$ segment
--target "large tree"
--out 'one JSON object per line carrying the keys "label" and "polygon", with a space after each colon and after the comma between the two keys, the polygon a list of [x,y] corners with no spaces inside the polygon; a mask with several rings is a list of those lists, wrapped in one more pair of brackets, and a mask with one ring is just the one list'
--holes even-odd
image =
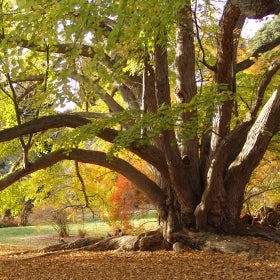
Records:
{"label": "large tree", "polygon": [[[239,57],[240,37],[246,18],[261,19],[271,14],[279,14],[280,4],[278,0],[240,1],[236,0],[216,1],[165,0],[135,1],[65,1],[9,1],[1,0],[1,25],[1,107],[0,124],[1,159],[13,161],[9,173],[4,174],[0,182],[1,190],[37,171],[66,160],[100,165],[122,174],[134,183],[158,209],[162,234],[168,242],[176,242],[175,234],[187,228],[232,232],[237,228],[242,207],[244,191],[252,173],[264,155],[272,138],[279,130],[280,108],[280,89],[275,78],[280,67],[276,51],[280,41],[278,36],[265,41],[255,49],[247,50],[248,56],[241,61]],[[248,78],[245,86],[242,72],[256,64],[267,52],[271,53],[265,60],[266,70],[259,73],[259,83],[256,88],[256,79]],[[122,154],[126,150],[144,160],[154,172],[154,180],[136,168]],[[68,111],[62,112],[57,109],[63,104]],[[69,107],[70,100],[76,104],[75,110]],[[243,49],[246,42],[242,41]]]}

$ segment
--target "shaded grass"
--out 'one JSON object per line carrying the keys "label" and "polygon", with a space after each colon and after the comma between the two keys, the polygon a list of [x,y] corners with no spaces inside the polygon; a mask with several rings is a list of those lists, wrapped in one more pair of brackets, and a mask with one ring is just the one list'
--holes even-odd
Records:
{"label": "shaded grass", "polygon": [[[38,247],[42,247],[50,245],[59,242],[60,239],[57,232],[51,225],[42,225],[40,226],[12,227],[4,228],[0,228],[0,247],[7,247],[7,246],[31,248]],[[70,237],[64,239],[75,239],[79,237],[78,232],[80,229],[86,232],[88,236],[102,237],[106,235],[110,231],[110,227],[106,223],[100,222],[91,222],[93,223],[79,224],[69,224],[70,233]]]}
{"label": "shaded grass", "polygon": [[[50,225],[42,225],[38,226],[12,227],[4,228],[0,228],[0,249],[6,247],[26,248],[30,249],[41,248],[60,242],[57,231]],[[62,238],[66,241],[70,241],[79,238],[79,230],[86,232],[86,236],[93,237],[104,237],[108,235],[108,233],[112,233],[112,228],[107,224],[101,221],[96,221],[92,222],[88,222],[83,224],[70,224],[69,226],[70,234],[69,238]],[[134,228],[136,235],[140,231],[149,230],[155,228],[157,224],[155,219],[147,218],[143,218],[141,219],[133,219],[131,222]]]}

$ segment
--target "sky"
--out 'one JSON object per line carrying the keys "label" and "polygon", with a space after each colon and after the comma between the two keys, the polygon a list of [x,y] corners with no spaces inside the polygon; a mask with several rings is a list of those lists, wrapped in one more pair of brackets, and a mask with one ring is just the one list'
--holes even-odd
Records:
{"label": "sky", "polygon": [[247,19],[246,20],[245,24],[242,31],[241,36],[246,39],[248,39],[252,38],[255,34],[263,25],[263,24],[272,19],[272,17],[267,17],[267,18],[263,20]]}
{"label": "sky", "polygon": [[[241,35],[243,38],[248,39],[252,38],[255,34],[263,25],[265,23],[273,18],[273,16],[269,16],[262,20],[250,19],[246,19]],[[58,106],[56,109],[56,111],[61,112],[65,112],[65,111],[74,109],[76,106],[76,104],[75,103],[71,101],[72,102],[66,102],[68,103],[64,106]],[[76,82],[75,85],[76,87]]]}
{"label": "sky", "polygon": [[254,36],[254,35],[257,31],[262,25],[262,23],[257,21],[258,20],[249,20],[247,18],[243,28],[241,35],[243,37],[247,39],[248,39]]}

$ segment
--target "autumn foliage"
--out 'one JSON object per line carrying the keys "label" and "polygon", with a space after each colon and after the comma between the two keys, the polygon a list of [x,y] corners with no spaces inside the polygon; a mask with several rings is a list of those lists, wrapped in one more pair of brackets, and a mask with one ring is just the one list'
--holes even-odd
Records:
{"label": "autumn foliage", "polygon": [[135,211],[139,211],[144,209],[148,203],[148,201],[144,194],[135,188],[135,187],[128,179],[121,175],[118,175],[116,182],[116,186],[110,198],[110,200],[112,207],[109,216],[110,221],[115,228],[120,227],[123,231],[127,231],[131,229],[130,220],[135,212]]}
{"label": "autumn foliage", "polygon": [[244,211],[251,212],[254,214],[263,206],[268,207],[272,207],[279,202],[279,173],[280,167],[278,155],[272,151],[267,151],[264,158],[256,169],[252,176],[251,180],[246,189],[244,203],[245,208]]}

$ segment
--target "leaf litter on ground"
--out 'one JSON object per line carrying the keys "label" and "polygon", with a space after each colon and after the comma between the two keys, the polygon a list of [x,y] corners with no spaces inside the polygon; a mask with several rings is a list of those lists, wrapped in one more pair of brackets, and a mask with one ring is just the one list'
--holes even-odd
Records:
{"label": "leaf litter on ground", "polygon": [[256,238],[240,238],[252,243],[260,249],[255,255],[250,257],[246,254],[230,254],[207,251],[201,251],[187,248],[181,253],[176,253],[172,251],[136,252],[127,252],[113,251],[101,252],[77,251],[46,255],[42,255],[38,253],[21,254],[13,255],[10,253],[16,252],[15,248],[0,248],[0,280],[46,280],[65,280],[116,280],[127,279],[148,280],[197,279],[209,279],[213,280],[218,279],[268,279],[273,280],[279,279],[280,271],[280,244]]}

